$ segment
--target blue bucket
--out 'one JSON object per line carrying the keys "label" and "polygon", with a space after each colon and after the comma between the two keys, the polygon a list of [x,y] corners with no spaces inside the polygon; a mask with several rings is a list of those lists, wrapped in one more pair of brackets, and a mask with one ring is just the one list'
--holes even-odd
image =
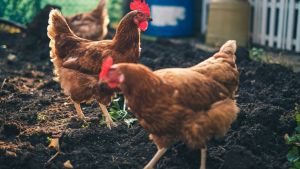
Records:
{"label": "blue bucket", "polygon": [[154,21],[150,22],[147,32],[145,32],[147,35],[165,37],[171,37],[188,36],[193,34],[194,28],[194,0],[147,0],[146,2],[148,3],[151,10],[151,15]]}

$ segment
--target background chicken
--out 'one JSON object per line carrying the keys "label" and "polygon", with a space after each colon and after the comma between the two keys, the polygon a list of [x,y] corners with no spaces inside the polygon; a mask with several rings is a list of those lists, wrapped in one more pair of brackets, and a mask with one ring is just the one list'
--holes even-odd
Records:
{"label": "background chicken", "polygon": [[[118,64],[111,66],[105,66],[108,70],[102,70],[106,73],[101,73],[100,80],[107,83],[111,87],[119,87],[128,101],[128,105],[146,131],[150,133],[149,137],[156,145],[158,150],[152,160],[147,164],[146,169],[153,168],[156,163],[172,144],[181,141],[193,148],[201,148],[201,169],[205,169],[206,153],[206,144],[213,136],[224,136],[229,129],[232,122],[236,119],[239,109],[232,97],[237,89],[238,79],[238,73],[235,61],[236,41],[228,41],[220,50],[217,54],[202,63],[190,68],[174,68],[157,70],[153,72],[143,65],[137,64]],[[203,71],[209,68],[210,72]]]}
{"label": "background chicken", "polygon": [[108,30],[109,18],[108,13],[106,7],[106,0],[101,0],[96,8],[92,12],[88,13],[82,13],[74,15],[75,16],[66,17],[66,20],[70,27],[73,32],[79,37],[91,40],[100,40],[104,39],[107,34]]}
{"label": "background chicken", "polygon": [[48,35],[51,40],[50,45],[51,49],[50,53],[51,59],[54,65],[54,71],[66,95],[70,96],[74,103],[77,113],[80,118],[84,118],[80,105],[81,102],[85,102],[93,99],[97,100],[103,113],[106,118],[106,122],[109,128],[113,122],[107,111],[106,107],[111,101],[114,91],[98,84],[98,73],[100,72],[102,60],[108,55],[113,56],[116,63],[127,62],[138,62],[140,55],[140,29],[144,31],[147,29],[148,21],[150,18],[150,9],[146,3],[135,0],[130,4],[132,11],[123,17],[116,31],[116,34],[112,40],[92,41],[80,38],[71,31],[65,19],[58,10],[51,10],[49,18]]}

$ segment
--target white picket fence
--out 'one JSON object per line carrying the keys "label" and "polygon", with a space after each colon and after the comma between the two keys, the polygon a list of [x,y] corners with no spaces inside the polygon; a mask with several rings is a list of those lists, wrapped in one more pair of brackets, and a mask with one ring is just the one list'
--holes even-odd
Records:
{"label": "white picket fence", "polygon": [[[277,49],[281,49],[291,51],[300,52],[300,0],[248,0],[252,8],[252,19],[251,23],[252,37],[252,43],[266,46]],[[204,33],[206,32],[208,12],[208,8],[210,0],[202,0],[202,19],[201,32]]]}

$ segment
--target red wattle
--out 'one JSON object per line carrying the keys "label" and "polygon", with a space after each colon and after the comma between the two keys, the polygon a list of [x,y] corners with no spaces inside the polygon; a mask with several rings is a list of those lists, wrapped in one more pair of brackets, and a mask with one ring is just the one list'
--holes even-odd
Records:
{"label": "red wattle", "polygon": [[107,75],[108,72],[110,68],[113,64],[113,60],[111,56],[108,57],[104,60],[102,64],[101,71],[99,74],[99,79],[104,79]]}
{"label": "red wattle", "polygon": [[139,27],[142,31],[146,31],[148,27],[148,21],[144,21],[140,23],[139,26]]}

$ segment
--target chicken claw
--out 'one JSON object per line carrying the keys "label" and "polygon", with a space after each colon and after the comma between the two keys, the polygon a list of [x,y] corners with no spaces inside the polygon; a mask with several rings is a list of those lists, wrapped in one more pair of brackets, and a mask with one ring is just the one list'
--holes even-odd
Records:
{"label": "chicken claw", "polygon": [[111,129],[111,125],[112,127],[116,127],[117,125],[117,124],[113,122],[112,117],[111,119],[110,115],[107,110],[106,106],[100,103],[99,104],[100,108],[102,112],[105,117],[105,121],[108,128]]}
{"label": "chicken claw", "polygon": [[111,131],[111,125],[113,127],[117,127],[117,124],[112,121],[108,120],[108,119],[107,117],[105,121],[107,126]]}

